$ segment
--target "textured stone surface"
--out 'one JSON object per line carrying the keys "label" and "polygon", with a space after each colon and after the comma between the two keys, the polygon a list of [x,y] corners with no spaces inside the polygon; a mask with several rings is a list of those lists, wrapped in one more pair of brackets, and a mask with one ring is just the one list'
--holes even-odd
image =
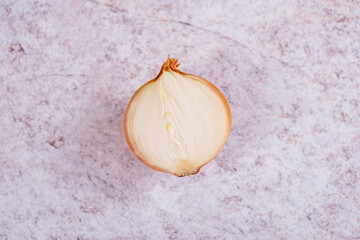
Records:
{"label": "textured stone surface", "polygon": [[[276,239],[360,239],[360,1],[234,1],[14,1],[4,0],[0,5],[0,239]],[[198,175],[180,178],[151,170],[136,159],[127,146],[122,131],[122,120],[125,107],[133,92],[145,82],[155,77],[168,54],[179,59],[183,71],[202,76],[217,85],[228,99],[232,109],[233,125],[227,144],[216,159],[204,167]]]}

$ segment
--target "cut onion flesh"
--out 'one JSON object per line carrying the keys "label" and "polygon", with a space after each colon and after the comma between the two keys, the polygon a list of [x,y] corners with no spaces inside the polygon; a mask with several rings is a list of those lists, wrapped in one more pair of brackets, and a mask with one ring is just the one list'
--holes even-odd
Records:
{"label": "cut onion flesh", "polygon": [[124,116],[124,129],[125,137],[131,149],[140,160],[153,169],[179,176],[185,176],[197,173],[201,167],[216,157],[225,143],[231,127],[231,115],[229,105],[222,93],[211,83],[200,77],[184,73],[178,70],[177,60],[168,58],[157,77],[140,87],[131,98]]}

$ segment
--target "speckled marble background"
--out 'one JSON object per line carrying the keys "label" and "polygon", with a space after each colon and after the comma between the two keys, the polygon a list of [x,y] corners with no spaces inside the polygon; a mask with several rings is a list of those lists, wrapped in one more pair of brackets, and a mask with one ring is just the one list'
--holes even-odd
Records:
{"label": "speckled marble background", "polygon": [[[0,7],[0,239],[214,239],[342,239],[353,240],[360,239],[360,3],[356,0],[290,1],[143,1],[61,1],[16,1],[2,0]],[[154,171],[136,159],[126,144],[122,130],[122,120],[125,107],[133,92],[145,82],[155,77],[168,54],[181,62],[180,70],[204,77],[217,85],[228,99],[232,109],[233,125],[226,145],[216,159],[204,167],[198,175],[182,178]]]}

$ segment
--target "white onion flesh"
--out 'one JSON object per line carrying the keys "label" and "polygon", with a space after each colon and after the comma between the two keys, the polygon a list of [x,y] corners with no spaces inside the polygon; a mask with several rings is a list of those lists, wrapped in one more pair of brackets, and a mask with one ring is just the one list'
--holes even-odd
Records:
{"label": "white onion flesh", "polygon": [[231,122],[230,109],[224,97],[218,89],[205,80],[193,75],[182,74],[170,68],[159,73],[158,78],[145,84],[133,97],[127,109],[124,124],[127,139],[135,154],[148,165],[165,172],[172,173],[178,176],[194,174],[205,164],[214,158],[220,151],[228,136]]}

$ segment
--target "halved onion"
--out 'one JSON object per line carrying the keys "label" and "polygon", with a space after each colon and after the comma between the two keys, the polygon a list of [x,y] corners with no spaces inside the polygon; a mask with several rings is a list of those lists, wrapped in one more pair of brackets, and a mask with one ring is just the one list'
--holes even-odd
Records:
{"label": "halved onion", "polygon": [[162,66],[159,74],[152,80],[146,83],[135,92],[128,105],[125,113],[123,126],[125,137],[130,148],[141,161],[153,169],[178,176],[186,176],[199,172],[200,168],[216,157],[226,142],[231,126],[231,114],[229,104],[218,88],[208,81],[200,77],[182,72],[178,68],[178,59],[168,59]]}

